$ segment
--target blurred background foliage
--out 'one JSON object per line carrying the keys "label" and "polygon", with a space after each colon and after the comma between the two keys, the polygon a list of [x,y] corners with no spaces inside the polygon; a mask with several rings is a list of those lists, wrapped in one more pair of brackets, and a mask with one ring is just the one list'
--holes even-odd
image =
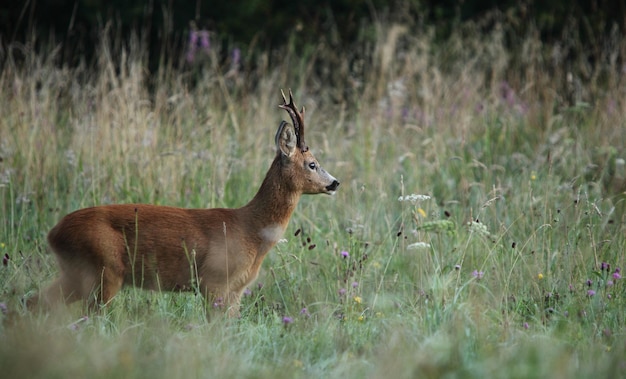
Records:
{"label": "blurred background foliage", "polygon": [[195,29],[208,30],[211,34],[211,43],[221,48],[223,61],[234,48],[244,51],[243,59],[251,60],[256,51],[271,51],[289,44],[298,49],[322,44],[341,50],[359,45],[366,49],[368,43],[374,44],[376,24],[380,22],[406,24],[412,33],[421,33],[432,30],[436,38],[446,40],[461,23],[478,22],[485,33],[503,26],[508,40],[513,44],[519,36],[528,35],[529,30],[540,33],[543,41],[562,40],[566,34],[574,34],[585,47],[586,58],[593,60],[601,52],[604,38],[617,30],[623,31],[626,18],[626,6],[623,1],[601,0],[582,1],[452,0],[366,0],[303,0],[299,1],[271,0],[212,1],[152,0],[28,0],[5,2],[0,8],[0,57],[6,57],[8,46],[23,42],[28,50],[42,43],[58,46],[60,53],[55,57],[62,63],[72,66],[93,60],[104,29],[108,30],[125,40],[134,33],[150,46],[149,67],[154,71],[165,56],[181,56],[188,47],[189,32]]}

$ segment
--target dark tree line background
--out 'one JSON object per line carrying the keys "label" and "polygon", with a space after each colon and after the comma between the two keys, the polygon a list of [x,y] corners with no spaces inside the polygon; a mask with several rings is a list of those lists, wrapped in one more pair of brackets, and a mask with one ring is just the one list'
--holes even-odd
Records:
{"label": "dark tree line background", "polygon": [[445,39],[454,28],[463,22],[480,19],[490,12],[501,12],[510,23],[510,33],[523,35],[531,24],[546,41],[560,38],[563,32],[574,25],[583,44],[596,44],[616,27],[623,33],[626,17],[626,6],[623,1],[601,0],[578,1],[562,0],[547,1],[543,0],[442,0],[302,0],[296,1],[274,0],[193,1],[187,0],[27,0],[5,2],[0,8],[0,59],[12,43],[34,44],[52,43],[60,46],[63,63],[71,65],[81,59],[91,60],[103,29],[107,24],[123,41],[133,30],[150,45],[150,63],[166,50],[168,54],[184,52],[190,29],[195,28],[211,31],[212,43],[219,43],[227,51],[235,47],[254,49],[271,49],[289,43],[301,44],[316,43],[322,40],[338,48],[346,48],[363,39],[371,38],[366,31],[376,21],[401,22],[415,27],[434,26],[438,38]]}

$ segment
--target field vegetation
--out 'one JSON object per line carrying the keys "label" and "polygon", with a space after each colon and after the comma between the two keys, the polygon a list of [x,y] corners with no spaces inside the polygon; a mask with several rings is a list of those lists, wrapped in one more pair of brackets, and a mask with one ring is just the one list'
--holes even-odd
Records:
{"label": "field vegetation", "polygon": [[[16,43],[3,49],[0,76],[0,275],[0,369],[4,378],[115,377],[136,378],[209,377],[266,378],[329,377],[589,378],[623,376],[626,371],[626,285],[622,270],[626,268],[626,85],[624,81],[626,41],[618,31],[606,37],[590,62],[574,34],[546,44],[532,31],[513,40],[504,37],[507,25],[491,19],[487,24],[465,23],[445,41],[435,40],[433,30],[383,22],[376,24],[374,42],[338,52],[322,44],[303,49],[288,45],[281,50],[223,60],[219,46],[197,52],[193,60],[165,54],[157,71],[147,71],[148,50],[137,37],[122,41],[103,29],[97,64],[59,65],[54,45],[37,51]],[[286,114],[278,108],[281,89],[292,88],[297,103],[307,108],[307,141],[323,166],[343,183],[334,197],[303,196],[283,240],[269,253],[257,282],[245,293],[241,319],[226,319],[218,304],[207,304],[194,293],[160,293],[127,288],[98,313],[89,313],[79,304],[51,313],[26,311],[21,302],[48,284],[57,274],[56,262],[47,245],[46,233],[67,212],[93,205],[134,202],[199,208],[241,206],[253,197],[274,155],[273,133]]]}

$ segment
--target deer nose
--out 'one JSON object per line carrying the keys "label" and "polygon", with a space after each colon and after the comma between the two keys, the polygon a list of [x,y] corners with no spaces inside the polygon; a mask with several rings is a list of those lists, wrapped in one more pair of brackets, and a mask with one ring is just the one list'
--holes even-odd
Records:
{"label": "deer nose", "polygon": [[340,182],[336,180],[332,180],[334,181],[329,185],[326,188],[327,191],[335,191],[340,184]]}

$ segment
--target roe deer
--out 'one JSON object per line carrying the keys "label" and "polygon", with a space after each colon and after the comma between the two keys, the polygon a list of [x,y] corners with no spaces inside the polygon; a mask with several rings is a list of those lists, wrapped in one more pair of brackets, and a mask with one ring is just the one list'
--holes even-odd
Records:
{"label": "roe deer", "polygon": [[210,304],[221,302],[228,307],[230,316],[238,316],[240,297],[246,286],[254,280],[267,253],[281,237],[302,194],[334,193],[340,183],[320,166],[304,141],[304,107],[299,112],[289,91],[289,104],[282,90],[283,104],[278,106],[287,111],[294,125],[282,121],[275,136],[276,155],[256,195],[247,205],[236,209],[188,209],[140,204],[107,205],[82,209],[66,215],[48,234],[48,241],[58,260],[61,276],[39,295],[28,301],[29,307],[41,306],[49,309],[57,304],[83,300],[91,308],[108,303],[123,285],[134,285],[145,289],[174,291],[198,288]]}

